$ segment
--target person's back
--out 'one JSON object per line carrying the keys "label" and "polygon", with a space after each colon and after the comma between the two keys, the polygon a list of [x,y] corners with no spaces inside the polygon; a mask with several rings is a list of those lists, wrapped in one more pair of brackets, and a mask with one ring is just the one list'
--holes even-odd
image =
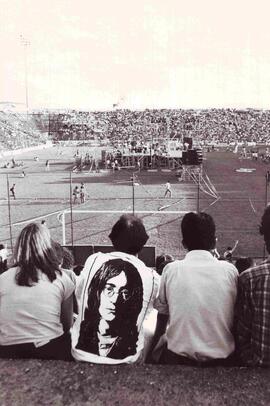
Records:
{"label": "person's back", "polygon": [[79,277],[76,293],[78,304],[79,313],[72,329],[72,354],[74,359],[98,363],[115,364],[133,362],[139,359],[144,346],[143,323],[147,315],[153,306],[153,301],[157,294],[159,278],[155,271],[149,268],[139,259],[134,255],[143,247],[148,237],[140,220],[131,216],[122,216],[113,228],[110,237],[116,251],[111,253],[99,253],[91,255],[87,260],[84,268]]}
{"label": "person's back", "polygon": [[[74,288],[68,277],[64,273],[56,275],[56,279],[52,282],[42,272],[38,272],[39,282],[29,288],[29,286],[19,286],[16,282],[17,267],[13,267],[0,276],[0,323],[1,327],[0,340],[0,345],[12,345],[30,342],[45,343],[63,334],[63,327],[59,317],[61,310],[60,306],[63,300],[63,287],[65,287],[64,295],[70,296]],[[12,303],[9,296],[12,290]]]}
{"label": "person's back", "polygon": [[76,285],[60,268],[60,264],[51,241],[49,230],[40,224],[30,223],[20,232],[15,248],[15,265],[0,276],[0,357],[8,357],[70,359],[70,337],[68,333],[72,323],[72,295]]}
{"label": "person's back", "polygon": [[164,269],[161,280],[159,296],[155,303],[158,313],[157,327],[152,346],[152,350],[164,333],[166,340],[166,346],[159,361],[163,363],[190,363],[226,360],[234,350],[234,341],[232,333],[233,317],[233,311],[237,290],[237,270],[233,265],[225,261],[220,261],[212,256],[212,251],[215,247],[215,225],[213,219],[205,213],[189,213],[184,216],[181,225],[184,247],[189,251],[183,260],[170,263]]}
{"label": "person's back", "polygon": [[[236,269],[225,261],[220,261],[213,257],[211,253],[204,250],[195,250],[188,252],[184,260],[172,262],[165,267],[163,274],[166,291],[167,306],[170,316],[170,322],[167,330],[168,348],[173,348],[174,352],[185,355],[198,360],[205,360],[211,358],[225,358],[234,351],[234,340],[231,331],[233,320],[233,314],[232,310],[236,299]],[[159,304],[158,309],[163,305]]]}

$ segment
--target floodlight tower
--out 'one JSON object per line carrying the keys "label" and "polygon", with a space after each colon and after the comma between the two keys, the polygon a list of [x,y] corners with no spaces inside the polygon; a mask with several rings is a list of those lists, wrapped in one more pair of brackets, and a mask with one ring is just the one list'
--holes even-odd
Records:
{"label": "floodlight tower", "polygon": [[23,35],[20,35],[20,42],[24,49],[24,60],[25,78],[25,100],[27,112],[27,116],[28,114],[29,103],[28,96],[28,62],[27,49],[30,45],[30,41],[26,39]]}

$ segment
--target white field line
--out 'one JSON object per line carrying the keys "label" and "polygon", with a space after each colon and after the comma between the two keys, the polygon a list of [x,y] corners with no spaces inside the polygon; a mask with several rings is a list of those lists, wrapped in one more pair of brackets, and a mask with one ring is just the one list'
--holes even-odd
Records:
{"label": "white field line", "polygon": [[[101,214],[105,214],[124,213],[130,213],[133,211],[131,210],[75,210],[77,209],[73,210],[73,213],[84,213]],[[163,211],[163,212],[156,210],[135,210],[135,213],[138,214],[164,214],[184,214],[188,212],[190,211],[178,211],[174,210],[170,211]],[[62,211],[66,212],[64,213],[69,213],[71,209],[67,209]]]}
{"label": "white field line", "polygon": [[59,210],[54,212],[53,212],[36,217],[21,221],[14,223],[11,224],[14,226],[21,225],[23,224],[30,223],[30,222],[38,220],[43,219],[52,215],[59,214],[63,212],[63,210]]}

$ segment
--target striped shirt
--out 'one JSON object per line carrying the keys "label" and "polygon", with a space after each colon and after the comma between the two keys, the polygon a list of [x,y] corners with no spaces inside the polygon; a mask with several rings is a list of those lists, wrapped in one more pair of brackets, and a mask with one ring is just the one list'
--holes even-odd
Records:
{"label": "striped shirt", "polygon": [[270,256],[260,264],[245,271],[239,277],[238,295],[235,312],[236,342],[236,349],[242,363],[246,365],[255,366],[270,366]]}

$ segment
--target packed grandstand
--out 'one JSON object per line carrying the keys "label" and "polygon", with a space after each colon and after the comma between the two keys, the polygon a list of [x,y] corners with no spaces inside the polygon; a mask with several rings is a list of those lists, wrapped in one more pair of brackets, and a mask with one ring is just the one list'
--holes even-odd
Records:
{"label": "packed grandstand", "polygon": [[186,136],[191,137],[203,145],[214,144],[227,144],[239,142],[253,142],[266,144],[270,141],[269,137],[270,127],[270,111],[266,110],[244,109],[246,110],[226,109],[194,110],[172,110],[168,109],[135,111],[124,109],[120,110],[87,112],[74,110],[66,111],[34,111],[27,114],[13,111],[0,111],[0,150],[19,149],[44,143],[49,140],[55,141],[82,140],[96,140],[100,142],[107,140],[111,142],[118,140],[126,141],[130,140],[141,141],[157,138],[177,139]]}

